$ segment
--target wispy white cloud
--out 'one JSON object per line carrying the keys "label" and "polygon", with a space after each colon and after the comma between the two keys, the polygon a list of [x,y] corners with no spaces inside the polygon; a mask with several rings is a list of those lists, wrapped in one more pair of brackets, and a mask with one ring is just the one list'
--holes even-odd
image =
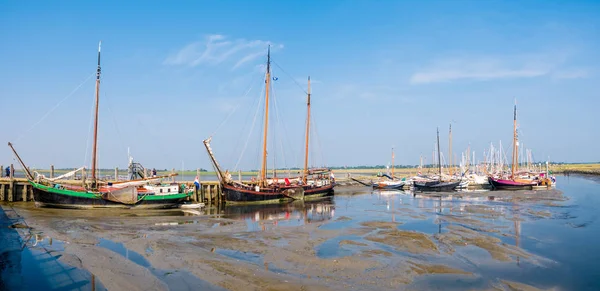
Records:
{"label": "wispy white cloud", "polygon": [[566,69],[560,71],[554,72],[552,76],[557,79],[576,79],[585,78],[589,76],[589,71],[584,69]]}
{"label": "wispy white cloud", "polygon": [[264,51],[260,51],[262,52],[257,52],[248,54],[240,59],[241,60],[238,60],[232,68],[232,70],[234,70],[246,63],[253,61],[255,59],[259,58],[259,57],[264,55]]}
{"label": "wispy white cloud", "polygon": [[537,54],[533,55],[506,56],[486,57],[463,57],[443,59],[434,62],[413,74],[409,80],[411,84],[421,84],[445,82],[449,82],[461,80],[472,80],[479,81],[497,79],[522,78],[531,78],[545,76],[562,76],[565,78],[579,78],[587,75],[582,71],[577,71],[563,72],[560,66],[566,62],[567,55],[563,54]]}
{"label": "wispy white cloud", "polygon": [[280,44],[275,44],[269,41],[259,40],[235,39],[230,39],[223,35],[215,34],[206,36],[204,40],[190,43],[167,57],[163,63],[166,65],[176,65],[191,66],[227,64],[231,65],[234,70],[266,54],[265,50],[269,44],[274,51],[284,47]]}

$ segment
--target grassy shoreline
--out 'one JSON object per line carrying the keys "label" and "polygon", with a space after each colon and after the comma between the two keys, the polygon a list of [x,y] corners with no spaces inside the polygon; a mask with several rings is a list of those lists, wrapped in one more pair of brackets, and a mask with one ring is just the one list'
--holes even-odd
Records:
{"label": "grassy shoreline", "polygon": [[[556,174],[575,174],[600,175],[600,163],[596,163],[592,164],[556,164],[550,165],[549,169]],[[367,169],[334,169],[333,171],[337,176],[351,174],[375,175],[379,173],[385,173],[389,170],[385,168],[371,168]],[[417,168],[396,168],[394,171],[395,175],[400,176],[407,176],[416,175],[418,170]],[[190,176],[194,176],[197,174],[196,170],[186,170],[184,171],[174,171],[179,175]],[[102,169],[98,172],[101,176],[114,175],[114,169]],[[244,176],[253,176],[258,175],[258,171],[243,171],[240,173]],[[55,176],[61,175],[70,171],[69,169],[54,169]],[[199,176],[215,176],[215,171],[201,171]],[[48,169],[35,169],[35,171],[48,176],[51,171]],[[422,173],[437,172],[437,168],[424,168]],[[167,175],[171,173],[171,171],[157,171],[157,175]],[[292,175],[300,174],[301,170],[294,169],[296,170],[289,170]],[[119,169],[119,175],[124,175],[127,173],[127,169]],[[280,169],[276,171],[281,174],[287,174],[288,170]],[[233,177],[237,175],[237,172],[232,172]],[[22,171],[21,169],[17,169],[18,173]]]}

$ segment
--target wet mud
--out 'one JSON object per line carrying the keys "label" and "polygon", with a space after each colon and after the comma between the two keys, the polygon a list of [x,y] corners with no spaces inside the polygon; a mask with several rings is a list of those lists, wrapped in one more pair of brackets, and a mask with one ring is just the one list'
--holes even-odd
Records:
{"label": "wet mud", "polygon": [[427,290],[432,289],[463,290],[466,285],[472,290],[543,290],[560,286],[560,281],[548,282],[533,275],[526,277],[516,274],[558,270],[556,258],[549,257],[539,246],[553,241],[532,229],[534,225],[560,221],[558,225],[570,229],[586,229],[587,225],[577,228],[567,226],[587,223],[574,214],[568,196],[561,191],[475,192],[450,193],[445,195],[397,191],[382,193],[363,187],[352,186],[338,196],[321,200],[283,205],[216,207],[202,210],[199,215],[176,210],[149,212],[104,211],[71,211],[39,208],[22,204],[14,208],[30,228],[15,228],[23,235],[30,232],[62,243],[60,263],[89,272],[105,288],[111,290],[173,290],[198,289],[200,285],[203,290]]}

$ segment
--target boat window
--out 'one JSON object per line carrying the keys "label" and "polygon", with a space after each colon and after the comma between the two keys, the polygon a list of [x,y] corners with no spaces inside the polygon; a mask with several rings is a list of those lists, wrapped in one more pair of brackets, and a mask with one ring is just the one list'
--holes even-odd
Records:
{"label": "boat window", "polygon": [[163,191],[163,189],[160,189],[160,193],[164,192]]}
{"label": "boat window", "polygon": [[170,187],[168,190],[169,194],[171,191]]}

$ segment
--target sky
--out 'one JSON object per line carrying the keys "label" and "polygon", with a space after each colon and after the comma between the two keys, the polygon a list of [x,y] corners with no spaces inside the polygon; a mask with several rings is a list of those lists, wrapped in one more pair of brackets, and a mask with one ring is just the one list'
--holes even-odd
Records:
{"label": "sky", "polygon": [[[522,146],[531,150],[536,161],[577,162],[600,162],[599,97],[600,65],[600,1],[217,1],[0,1],[0,71],[1,145],[11,141],[27,165],[34,168],[90,166],[92,122],[98,42],[102,41],[102,56],[98,140],[99,168],[127,167],[128,153],[148,168],[212,169],[202,140],[212,136],[212,150],[224,169],[259,169],[264,108],[265,70],[267,47],[271,46],[272,68],[268,155],[269,167],[302,167],[305,128],[307,77],[311,76],[311,107],[310,166],[336,166],[383,165],[391,162],[391,147],[395,153],[395,164],[418,164],[422,155],[430,163],[436,140],[436,128],[440,127],[441,151],[448,156],[448,126],[453,125],[453,154],[458,157],[469,147],[481,161],[486,150],[502,142],[509,160],[513,129],[513,106],[517,100],[519,137]],[[0,150],[0,164],[17,163],[8,146]]]}

